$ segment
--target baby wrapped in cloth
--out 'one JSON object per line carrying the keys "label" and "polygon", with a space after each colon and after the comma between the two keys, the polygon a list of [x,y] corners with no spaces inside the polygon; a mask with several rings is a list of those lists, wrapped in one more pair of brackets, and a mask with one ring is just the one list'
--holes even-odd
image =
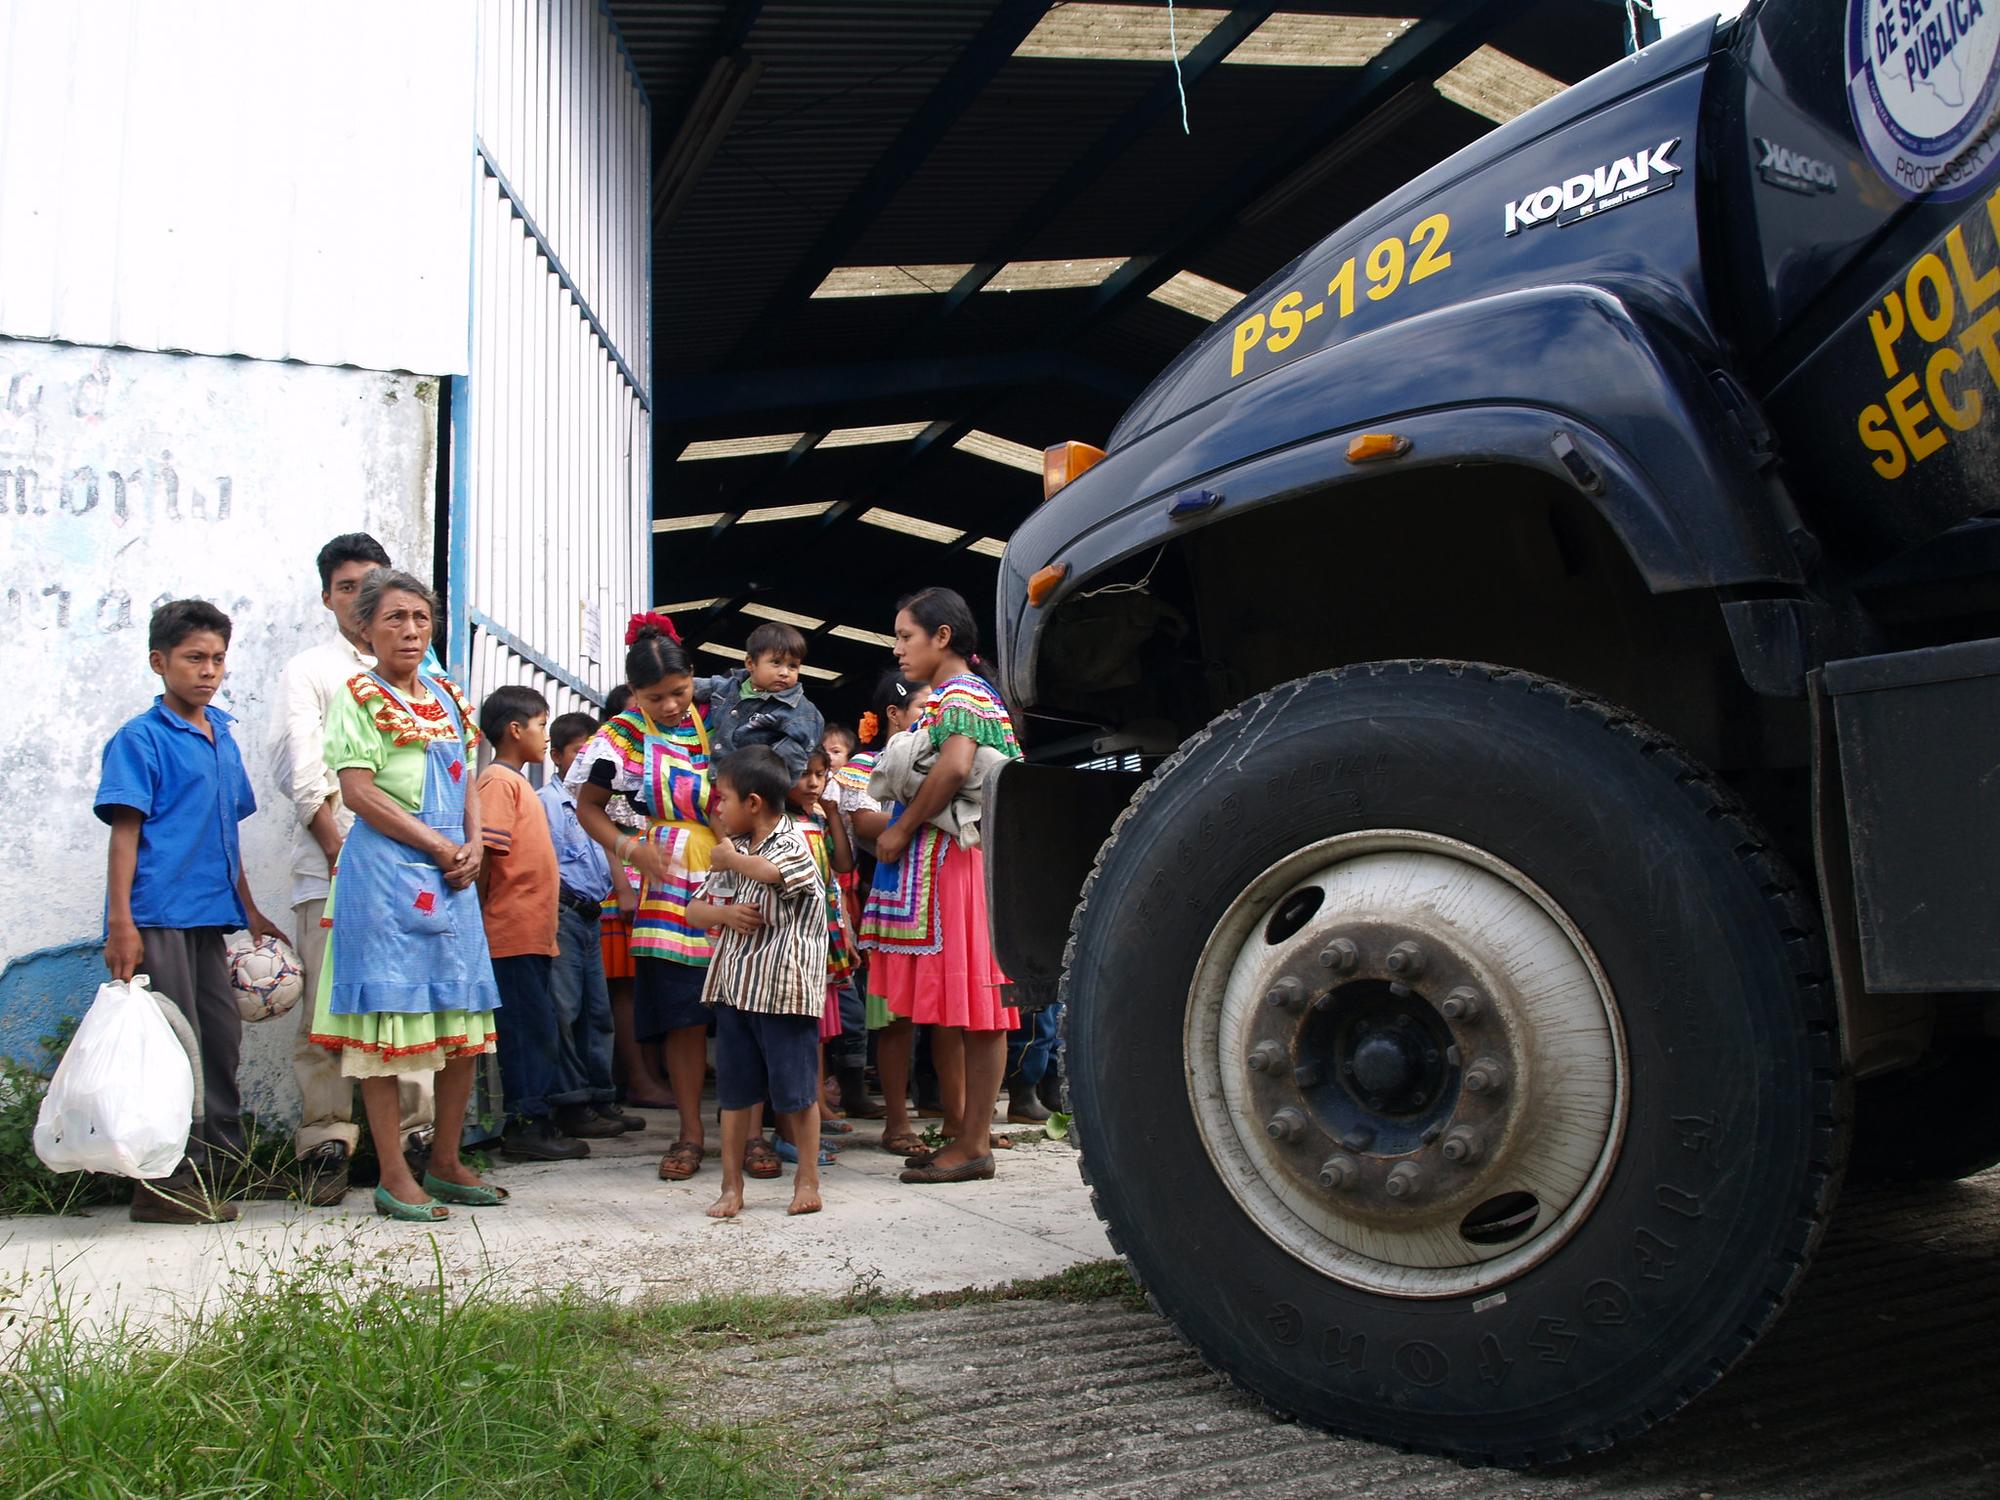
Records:
{"label": "baby wrapped in cloth", "polygon": [[[877,758],[869,782],[869,795],[885,805],[892,802],[908,806],[937,762],[940,751],[923,732],[906,732],[892,737]],[[1009,759],[993,747],[982,745],[976,749],[972,769],[950,803],[929,822],[965,848],[980,847],[979,825],[988,778]]]}

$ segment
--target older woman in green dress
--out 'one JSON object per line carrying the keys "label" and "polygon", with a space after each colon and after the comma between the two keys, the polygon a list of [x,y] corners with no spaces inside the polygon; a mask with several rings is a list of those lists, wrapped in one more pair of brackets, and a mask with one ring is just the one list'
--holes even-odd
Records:
{"label": "older woman in green dress", "polygon": [[343,1075],[359,1079],[371,1133],[378,1143],[399,1139],[398,1075],[437,1070],[435,1136],[429,1168],[420,1185],[399,1151],[380,1151],[382,1179],[374,1198],[378,1214],[423,1222],[447,1217],[447,1203],[480,1208],[504,1202],[507,1190],[486,1184],[459,1157],[476,1058],[495,1047],[494,1011],[499,1004],[474,885],[482,860],[476,785],[469,762],[480,737],[467,702],[450,680],[421,671],[437,606],[428,588],[408,573],[377,568],[364,582],[356,602],[357,621],[377,666],[352,678],[329,706],[324,756],[357,820],[341,852],[325,916],[330,938],[314,1001],[312,1040],[339,1053]]}

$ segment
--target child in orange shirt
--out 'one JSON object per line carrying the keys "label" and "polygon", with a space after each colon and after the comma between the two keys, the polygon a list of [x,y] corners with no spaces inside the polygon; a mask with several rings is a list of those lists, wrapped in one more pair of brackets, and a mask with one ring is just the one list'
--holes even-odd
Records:
{"label": "child in orange shirt", "polygon": [[559,868],[547,816],[525,771],[528,764],[541,764],[547,753],[549,705],[532,689],[510,685],[494,690],[480,707],[480,727],[496,758],[477,778],[485,856],[478,882],[481,907],[496,985],[501,995],[498,1048],[507,1118],[500,1151],[511,1159],[547,1161],[588,1157],[588,1145],[558,1130],[553,1111],[582,1098],[581,1081],[561,1078],[558,1012],[552,992],[552,964],[557,951]]}

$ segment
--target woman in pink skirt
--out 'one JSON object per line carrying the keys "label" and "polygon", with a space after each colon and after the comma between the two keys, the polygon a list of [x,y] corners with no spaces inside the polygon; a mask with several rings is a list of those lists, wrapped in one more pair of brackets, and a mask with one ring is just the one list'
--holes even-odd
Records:
{"label": "woman in pink skirt", "polygon": [[981,746],[1015,759],[1021,754],[1005,705],[979,672],[977,628],[965,600],[952,590],[933,587],[904,601],[895,620],[895,656],[908,679],[930,681],[934,692],[913,728],[937,750],[936,760],[903,814],[876,838],[877,860],[896,867],[893,888],[878,880],[864,915],[862,944],[872,950],[870,992],[882,996],[893,1014],[933,1028],[932,1047],[946,1108],[958,1130],[939,1152],[911,1155],[901,1180],[911,1183],[951,1183],[991,1179],[994,1174],[990,1127],[1005,1067],[1007,1033],[1018,1025],[1018,1013],[1004,1002],[1005,979],[992,952],[981,849],[963,845],[931,823],[963,789]]}

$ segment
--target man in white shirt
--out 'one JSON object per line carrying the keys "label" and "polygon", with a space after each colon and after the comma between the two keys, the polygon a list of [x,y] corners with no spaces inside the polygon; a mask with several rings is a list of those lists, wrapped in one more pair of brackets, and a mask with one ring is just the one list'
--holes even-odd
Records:
{"label": "man in white shirt", "polygon": [[[306,987],[292,1062],[303,1106],[294,1144],[308,1200],[322,1207],[339,1203],[348,1188],[349,1162],[359,1142],[351,1080],[342,1076],[337,1052],[311,1043],[312,996],[326,952],[327,930],[322,924],[333,868],[354,816],[341,802],[338,778],[324,764],[325,718],[334,697],[355,676],[376,666],[374,658],[363,653],[352,612],[361,584],[371,570],[391,562],[380,542],[363,532],[334,537],[317,555],[323,602],[338,626],[338,635],[291,658],[277,686],[278,724],[271,746],[276,778],[294,807],[292,906]],[[433,1121],[432,1074],[420,1071],[399,1078],[402,1149],[421,1149]]]}

